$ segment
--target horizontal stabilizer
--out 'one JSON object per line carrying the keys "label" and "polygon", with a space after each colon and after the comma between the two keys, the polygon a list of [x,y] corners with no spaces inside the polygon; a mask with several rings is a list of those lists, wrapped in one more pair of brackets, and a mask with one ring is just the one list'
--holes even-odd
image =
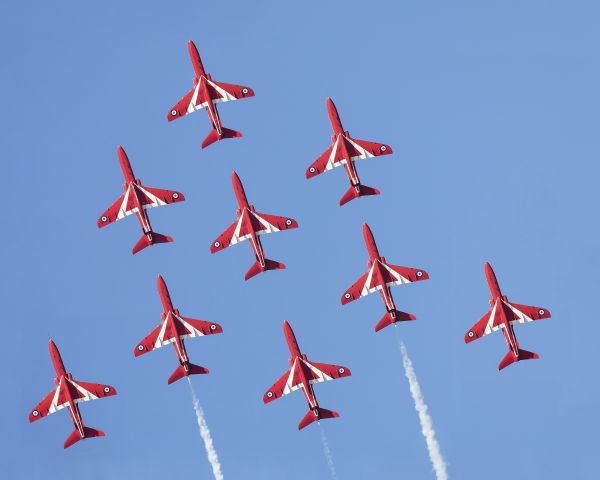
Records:
{"label": "horizontal stabilizer", "polygon": [[93,428],[84,426],[84,436],[82,437],[78,429],[75,429],[67,439],[64,444],[65,449],[71,446],[84,438],[88,438],[105,436],[104,432],[97,430]]}
{"label": "horizontal stabilizer", "polygon": [[377,189],[359,184],[355,187],[352,185],[340,200],[339,204],[341,206],[347,203],[352,200],[362,196],[375,195],[379,195],[380,191]]}
{"label": "horizontal stabilizer", "polygon": [[518,348],[519,355],[517,356],[511,351],[509,351],[500,363],[497,369],[501,370],[513,363],[523,360],[534,359],[538,359],[539,355],[533,352],[528,351]]}
{"label": "horizontal stabilizer", "polygon": [[414,315],[396,310],[386,313],[376,325],[375,330],[377,332],[386,327],[394,323],[401,321],[409,321],[416,320],[416,317]]}
{"label": "horizontal stabilizer", "polygon": [[136,244],[133,249],[131,253],[135,254],[149,246],[159,243],[168,243],[173,241],[172,237],[153,232],[149,232],[148,234],[144,234]]}
{"label": "horizontal stabilizer", "polygon": [[340,416],[337,412],[325,409],[320,407],[316,407],[308,412],[299,423],[298,428],[300,430],[304,428],[314,422],[322,419],[331,418],[336,418]]}
{"label": "horizontal stabilizer", "polygon": [[187,371],[183,364],[176,368],[172,375],[168,378],[168,384],[171,384],[180,379],[186,376],[197,374],[208,374],[209,370],[207,368],[189,363]]}
{"label": "horizontal stabilizer", "polygon": [[237,131],[222,127],[222,132],[221,136],[216,129],[213,129],[208,135],[203,142],[201,146],[203,149],[220,140],[231,138],[237,138],[242,137],[242,133]]}
{"label": "horizontal stabilizer", "polygon": [[265,266],[263,267],[257,260],[248,271],[245,276],[245,280],[248,280],[258,274],[268,270],[284,269],[286,268],[284,264],[273,260],[265,259]]}

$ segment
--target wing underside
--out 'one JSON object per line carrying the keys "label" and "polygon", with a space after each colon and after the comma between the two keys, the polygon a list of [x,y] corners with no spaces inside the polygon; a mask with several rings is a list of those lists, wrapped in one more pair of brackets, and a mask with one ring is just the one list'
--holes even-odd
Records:
{"label": "wing underside", "polygon": [[135,356],[139,356],[148,352],[170,344],[175,342],[176,338],[183,339],[191,338],[219,333],[223,331],[221,326],[214,322],[210,322],[174,315],[170,312],[167,314],[172,317],[174,321],[172,325],[167,318],[137,345],[135,351]]}
{"label": "wing underside", "polygon": [[550,318],[550,313],[546,308],[518,304],[509,302],[502,299],[497,299],[490,310],[465,334],[465,342],[468,343],[505,327],[503,320],[505,317],[511,325],[522,323],[526,323],[541,319]]}

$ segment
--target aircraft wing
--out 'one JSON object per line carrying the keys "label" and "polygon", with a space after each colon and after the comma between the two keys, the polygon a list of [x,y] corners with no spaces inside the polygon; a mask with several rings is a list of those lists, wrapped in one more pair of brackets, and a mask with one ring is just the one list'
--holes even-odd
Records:
{"label": "aircraft wing", "polygon": [[306,178],[309,179],[343,164],[346,162],[340,142],[344,142],[351,161],[354,161],[393,153],[391,147],[385,144],[378,143],[355,139],[348,136],[338,136],[334,144],[330,147],[314,162],[309,167],[306,172]]}
{"label": "aircraft wing", "polygon": [[344,377],[350,376],[351,374],[350,370],[346,367],[338,365],[319,363],[306,360],[301,360],[307,368],[309,375],[309,383],[313,384]]}
{"label": "aircraft wing", "polygon": [[497,316],[496,312],[497,306],[497,301],[493,308],[488,311],[465,335],[464,339],[465,343],[469,343],[500,328],[495,325],[496,318]]}
{"label": "aircraft wing", "polygon": [[376,291],[376,287],[372,285],[372,279],[373,269],[371,268],[368,272],[362,275],[343,295],[341,299],[342,304],[344,305],[375,291]]}
{"label": "aircraft wing", "polygon": [[503,309],[511,325],[529,322],[540,319],[548,318],[552,315],[546,308],[523,305],[507,302],[503,300],[497,300],[494,305],[465,335],[465,342],[469,343],[483,336],[498,330],[503,327],[501,323],[502,319],[498,309]]}
{"label": "aircraft wing", "polygon": [[352,161],[369,158],[377,156],[386,155],[393,153],[391,147],[385,144],[355,139],[350,137],[345,137],[348,153]]}
{"label": "aircraft wing", "polygon": [[283,217],[255,212],[251,212],[254,221],[253,223],[256,228],[255,233],[259,235],[290,229],[298,228],[298,224],[294,219],[287,217]]}
{"label": "aircraft wing", "polygon": [[298,373],[298,360],[295,361],[291,368],[286,371],[266,392],[263,397],[263,401],[265,404],[292,392],[300,387],[300,379]]}
{"label": "aircraft wing", "polygon": [[130,188],[118,198],[100,217],[97,222],[97,226],[101,228],[107,225],[123,218],[135,212],[134,206],[130,192]]}
{"label": "aircraft wing", "polygon": [[171,108],[167,117],[168,121],[171,121],[186,115],[195,111],[206,107],[207,103],[204,101],[205,97],[202,86],[202,82],[198,82],[176,105]]}
{"label": "aircraft wing", "polygon": [[532,321],[541,319],[550,318],[551,314],[548,310],[542,307],[530,306],[524,305],[508,302],[504,302],[507,307],[512,311],[514,318],[510,322],[510,324],[531,322]]}
{"label": "aircraft wing", "polygon": [[33,422],[53,413],[67,406],[68,402],[65,392],[65,386],[62,382],[57,386],[37,405],[34,408],[29,415],[29,421]]}
{"label": "aircraft wing", "polygon": [[67,388],[69,390],[75,404],[117,394],[113,386],[86,382],[82,382],[67,378],[61,381],[57,387],[51,392],[30,412],[29,417],[30,423],[68,406]]}
{"label": "aircraft wing", "polygon": [[332,146],[331,146],[309,166],[306,172],[306,178],[309,179],[321,174],[338,166],[342,165],[343,155],[342,157],[340,146],[340,137],[338,137]]}
{"label": "aircraft wing", "polygon": [[254,96],[254,92],[250,87],[242,86],[209,80],[207,80],[208,90],[213,103],[217,103],[237,100]]}
{"label": "aircraft wing", "polygon": [[137,212],[137,207],[135,207],[134,196],[131,191],[132,188],[136,188],[140,194],[143,209],[145,210],[154,207],[184,201],[185,197],[182,193],[174,191],[145,187],[136,184],[128,188],[125,193],[118,198],[101,216],[97,222],[98,227],[101,228],[107,225]]}
{"label": "aircraft wing", "polygon": [[77,381],[78,380],[67,379],[71,387],[71,393],[75,403],[83,402],[116,395],[116,389],[109,385]]}
{"label": "aircraft wing", "polygon": [[222,233],[211,245],[211,253],[215,253],[240,242],[248,238],[251,235],[245,225],[244,218],[246,214],[244,210],[241,216]]}
{"label": "aircraft wing", "polygon": [[141,197],[142,205],[144,210],[155,207],[184,201],[185,197],[182,193],[175,191],[160,189],[136,185],[136,188],[142,193]]}
{"label": "aircraft wing", "polygon": [[386,285],[391,286],[404,284],[428,279],[429,277],[426,271],[407,267],[392,265],[390,264],[382,263]]}
{"label": "aircraft wing", "polygon": [[137,357],[156,349],[174,342],[177,337],[181,339],[203,336],[213,334],[222,333],[222,328],[219,324],[185,317],[174,316],[175,324],[175,329],[169,327],[165,320],[157,327],[137,345],[133,353]]}

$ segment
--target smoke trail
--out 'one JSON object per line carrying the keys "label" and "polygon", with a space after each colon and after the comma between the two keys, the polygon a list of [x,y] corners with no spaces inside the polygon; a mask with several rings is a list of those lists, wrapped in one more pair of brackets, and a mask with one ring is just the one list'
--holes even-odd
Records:
{"label": "smoke trail", "polygon": [[223,480],[224,478],[216,450],[215,450],[212,437],[204,416],[204,414],[189,377],[188,376],[188,381],[192,395],[193,405],[197,418],[197,422],[199,427],[200,435],[204,443],[207,454],[208,460],[211,465],[215,480]]}
{"label": "smoke trail", "polygon": [[425,402],[415,373],[404,343],[400,339],[400,349],[402,354],[405,373],[409,383],[409,388],[415,404],[415,409],[417,410],[421,427],[422,433],[425,438],[429,455],[437,480],[447,480],[448,476],[446,466],[440,450],[440,447],[435,436],[432,419],[428,413],[428,408]]}
{"label": "smoke trail", "polygon": [[333,459],[323,427],[318,423],[321,436],[321,439],[324,453],[330,473],[332,480],[337,480],[337,475]]}

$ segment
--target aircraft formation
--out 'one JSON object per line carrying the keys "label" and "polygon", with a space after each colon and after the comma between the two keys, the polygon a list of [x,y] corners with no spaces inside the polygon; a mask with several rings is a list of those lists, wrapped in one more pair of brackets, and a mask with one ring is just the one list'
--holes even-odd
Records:
{"label": "aircraft formation", "polygon": [[[218,323],[185,317],[174,307],[164,279],[158,274],[157,283],[162,310],[160,323],[133,348],[134,356],[138,357],[172,343],[180,364],[168,379],[168,384],[193,374],[207,374],[209,370],[190,361],[185,345],[186,339],[223,333],[222,327]],[[430,279],[426,270],[389,264],[380,254],[370,227],[364,222],[363,235],[368,255],[368,270],[341,295],[341,304],[345,305],[379,290],[385,307],[385,314],[375,325],[376,333],[395,323],[416,320],[415,315],[398,310],[390,287]],[[260,237],[265,234],[298,228],[298,223],[291,217],[260,213],[249,203],[240,177],[233,171],[232,182],[237,203],[236,220],[210,244],[210,252],[215,253],[248,239],[256,260],[245,275],[245,281],[269,270],[285,269],[285,264],[266,258]],[[314,389],[314,384],[352,375],[348,367],[311,361],[300,349],[290,323],[283,322],[284,335],[290,352],[289,368],[265,393],[263,399],[265,404],[297,390],[301,390],[310,408],[298,425],[301,430],[317,420],[340,417],[337,412],[323,408],[318,403]],[[147,209],[184,201],[182,192],[146,187],[136,178],[125,150],[119,145],[118,157],[124,177],[123,194],[98,218],[99,229],[135,213],[142,229],[142,236],[132,249],[134,255],[152,245],[172,242],[173,238],[153,231]],[[355,161],[394,153],[389,145],[356,139],[344,130],[335,104],[329,97],[326,104],[333,131],[331,146],[308,167],[306,175],[307,180],[338,166],[343,166],[351,185],[339,202],[340,206],[360,197],[378,195],[379,189],[362,185],[355,166]],[[206,109],[212,129],[201,145],[203,149],[220,140],[241,137],[242,133],[223,127],[216,104],[254,96],[254,91],[249,87],[217,82],[205,71],[196,46],[190,39],[188,48],[195,75],[192,89],[169,111],[167,118],[169,122],[200,109]],[[51,339],[49,345],[51,359],[55,370],[55,387],[30,413],[28,420],[32,422],[67,407],[75,428],[64,443],[65,449],[85,438],[104,436],[103,432],[84,425],[79,408],[80,402],[117,395],[113,386],[76,381],[67,373],[56,345]],[[509,350],[498,366],[499,371],[520,360],[539,358],[537,354],[521,349],[515,335],[514,325],[551,317],[548,309],[512,303],[502,294],[491,265],[486,262],[484,268],[491,295],[490,310],[464,335],[465,344],[495,331],[502,331]]]}

